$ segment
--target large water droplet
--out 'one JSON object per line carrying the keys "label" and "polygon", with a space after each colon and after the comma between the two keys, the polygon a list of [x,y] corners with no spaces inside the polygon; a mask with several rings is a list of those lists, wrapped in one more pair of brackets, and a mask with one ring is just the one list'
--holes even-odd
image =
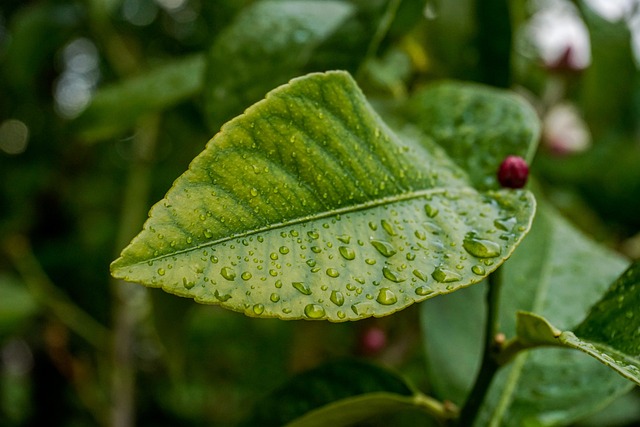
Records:
{"label": "large water droplet", "polygon": [[241,278],[246,281],[247,280],[251,279],[252,275],[251,273],[247,271],[248,272],[244,272],[241,274]]}
{"label": "large water droplet", "polygon": [[355,252],[352,248],[345,246],[341,246],[338,248],[341,255],[341,256],[347,260],[354,260],[356,255]]}
{"label": "large water droplet", "polygon": [[259,315],[263,314],[265,308],[263,304],[258,303],[253,306],[253,310],[254,314]]}
{"label": "large water droplet", "polygon": [[344,297],[342,293],[342,292],[334,290],[331,294],[330,299],[332,302],[338,306],[342,306],[344,303]]}
{"label": "large water droplet", "polygon": [[388,288],[381,288],[376,299],[377,302],[383,305],[392,305],[396,303],[397,302],[397,298],[394,292],[392,291]]}
{"label": "large water droplet", "polygon": [[473,265],[471,269],[474,274],[480,275],[484,275],[486,272],[484,267],[480,265]]}
{"label": "large water droplet", "polygon": [[381,254],[386,257],[390,257],[397,253],[396,249],[389,243],[385,241],[379,240],[371,240],[371,243],[377,251]]}
{"label": "large water droplet", "polygon": [[289,252],[289,248],[285,246],[281,246],[279,249],[279,252],[284,255],[284,254],[288,254]]}
{"label": "large water droplet", "polygon": [[430,287],[426,286],[421,286],[415,289],[415,293],[420,296],[426,296],[432,293],[433,293],[433,291]]}
{"label": "large water droplet", "polygon": [[469,232],[466,236],[463,242],[463,246],[466,251],[472,255],[479,258],[489,258],[499,256],[501,252],[501,246],[498,244],[492,241],[475,237],[475,234]]}
{"label": "large water droplet", "polygon": [[163,276],[167,273],[166,272],[164,268],[158,268],[157,273],[159,274],[157,275]]}
{"label": "large water droplet", "polygon": [[294,288],[300,292],[305,295],[311,295],[312,291],[308,285],[302,282],[293,282],[292,285]]}
{"label": "large water droplet", "polygon": [[510,218],[505,218],[497,219],[494,221],[494,225],[498,228],[502,230],[507,232],[512,230],[517,221],[515,217],[508,217]]}
{"label": "large water droplet", "polygon": [[384,219],[382,219],[381,222],[382,228],[391,236],[396,236],[397,234],[393,227],[391,223]]}
{"label": "large water droplet", "polygon": [[229,294],[219,294],[221,293],[217,290],[215,290],[214,295],[215,298],[222,302],[225,302],[231,298],[231,295]]}
{"label": "large water droplet", "polygon": [[386,266],[384,266],[382,271],[385,278],[396,283],[398,283],[406,280],[407,279],[401,276],[391,270]]}
{"label": "large water droplet", "polygon": [[333,268],[329,268],[326,270],[326,274],[330,277],[335,278],[339,277],[340,274],[339,271]]}
{"label": "large water droplet", "polygon": [[429,218],[433,218],[438,215],[439,211],[438,209],[429,204],[425,204],[424,208],[425,210],[425,212]]}
{"label": "large water droplet", "polygon": [[229,267],[223,267],[220,272],[222,276],[226,279],[230,281],[232,281],[235,279],[236,275],[236,274],[233,269],[232,269]]}
{"label": "large water droplet", "polygon": [[424,282],[428,282],[428,278],[426,274],[420,270],[416,269],[414,269],[413,272],[414,276],[415,276]]}
{"label": "large water droplet", "polygon": [[461,275],[444,267],[440,266],[435,269],[432,273],[432,277],[437,281],[441,283],[447,283],[454,282],[458,281],[462,279]]}
{"label": "large water droplet", "polygon": [[307,304],[309,305],[305,306],[304,312],[305,316],[306,316],[311,319],[320,319],[324,317],[325,316],[325,312],[324,308],[320,305],[316,304]]}
{"label": "large water droplet", "polygon": [[279,294],[275,293],[272,293],[270,296],[270,301],[275,303],[279,301],[280,299],[280,298]]}

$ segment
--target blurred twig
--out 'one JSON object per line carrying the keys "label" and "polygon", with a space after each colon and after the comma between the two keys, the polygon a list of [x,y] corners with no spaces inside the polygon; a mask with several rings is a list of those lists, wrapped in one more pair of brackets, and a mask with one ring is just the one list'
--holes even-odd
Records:
{"label": "blurred twig", "polygon": [[26,237],[19,235],[15,235],[3,241],[3,248],[22,277],[29,290],[39,303],[49,309],[64,325],[100,350],[105,350],[108,346],[109,330],[70,300],[66,294],[53,284],[35,256]]}

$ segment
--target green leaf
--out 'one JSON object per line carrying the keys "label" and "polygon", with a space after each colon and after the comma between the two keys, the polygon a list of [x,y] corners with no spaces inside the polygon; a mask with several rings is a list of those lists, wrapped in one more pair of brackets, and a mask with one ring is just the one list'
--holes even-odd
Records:
{"label": "green leaf", "polygon": [[300,74],[311,59],[314,51],[324,41],[329,38],[355,10],[351,5],[342,1],[312,1],[287,0],[283,1],[260,1],[243,10],[231,24],[216,39],[208,55],[204,90],[205,108],[211,128],[217,131],[220,125],[263,97],[267,91]]}
{"label": "green leaf", "polygon": [[252,416],[243,424],[247,426],[284,426],[293,427],[348,426],[385,413],[412,408],[427,408],[434,403],[419,393],[415,393],[401,378],[391,372],[372,365],[356,361],[342,361],[327,364],[295,376],[282,386],[271,393],[255,407]]}
{"label": "green leaf", "polygon": [[[586,312],[601,296],[610,282],[624,270],[627,263],[623,258],[593,242],[579,232],[542,202],[539,207],[530,233],[508,262],[503,265],[503,291],[500,307],[500,329],[509,337],[516,336],[516,314],[519,310],[534,311],[542,314],[563,328],[578,324]],[[605,367],[579,352],[557,348],[545,348],[523,354],[502,369],[494,380],[477,425],[522,426],[529,422],[533,425],[568,424],[597,410],[630,389],[630,383],[613,374]],[[429,370],[435,377],[433,383],[439,397],[462,403],[472,384],[481,354],[482,327],[484,320],[482,286],[474,286],[468,290],[424,303],[421,308]]]}
{"label": "green leaf", "polygon": [[521,312],[518,317],[518,340],[531,345],[555,345],[578,349],[590,355],[619,373],[624,377],[640,385],[640,317],[637,312],[640,305],[640,262],[636,262],[614,282],[602,299],[593,307],[584,321],[571,331],[561,331],[550,324],[546,319],[531,313]]}
{"label": "green leaf", "polygon": [[91,141],[106,139],[131,128],[142,115],[158,112],[170,107],[195,95],[202,85],[205,58],[201,55],[196,54],[191,56],[173,60],[145,73],[102,88],[98,91],[85,111],[72,122],[73,130],[86,140]]}
{"label": "green leaf", "polygon": [[270,93],[265,100],[251,107],[245,114],[227,123],[172,187],[164,199],[153,207],[143,230],[112,265],[113,276],[154,287],[201,302],[218,304],[254,316],[341,321],[388,315],[418,301],[466,287],[481,280],[508,258],[529,228],[536,202],[527,191],[500,191],[481,194],[467,186],[464,176],[443,154],[410,138],[400,141],[374,113],[350,76],[342,71],[300,77]]}
{"label": "green leaf", "polygon": [[530,163],[537,148],[539,136],[539,121],[533,108],[522,98],[512,93],[472,83],[448,82],[440,82],[428,86],[415,94],[400,111],[403,117],[413,123],[445,149],[451,158],[468,173],[475,186],[481,189],[498,188],[496,173],[501,162],[507,155],[518,155]]}

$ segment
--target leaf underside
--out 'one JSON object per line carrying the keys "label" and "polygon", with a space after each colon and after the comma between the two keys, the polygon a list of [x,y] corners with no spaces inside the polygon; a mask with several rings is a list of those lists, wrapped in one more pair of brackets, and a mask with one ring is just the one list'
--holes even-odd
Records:
{"label": "leaf underside", "polygon": [[618,278],[600,301],[594,305],[589,314],[573,331],[560,331],[542,317],[531,313],[518,313],[518,338],[527,343],[542,345],[552,345],[573,348],[583,351],[611,368],[624,377],[640,385],[640,316],[638,310],[640,306],[640,262],[637,262]]}
{"label": "leaf underside", "polygon": [[218,304],[252,316],[341,321],[388,315],[418,301],[454,291],[482,280],[510,255],[529,228],[536,205],[532,195],[525,191],[502,191],[479,193],[470,187],[464,173],[429,143],[398,139],[370,107],[350,76],[343,72],[330,72],[298,78],[268,94],[267,98],[224,126],[151,212],[143,230],[112,265],[113,276],[154,287],[204,303]]}

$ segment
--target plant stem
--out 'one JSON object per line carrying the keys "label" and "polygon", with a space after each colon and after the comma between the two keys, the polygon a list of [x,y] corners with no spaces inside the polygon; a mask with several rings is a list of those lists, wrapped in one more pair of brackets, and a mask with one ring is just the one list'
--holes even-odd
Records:
{"label": "plant stem", "polygon": [[499,268],[489,276],[487,295],[487,316],[485,326],[485,334],[483,355],[480,369],[470,393],[466,401],[461,410],[458,424],[461,426],[472,426],[476,418],[494,377],[501,365],[497,361],[498,350],[495,338],[498,333],[498,313],[500,290],[502,284],[501,275],[501,268]]}
{"label": "plant stem", "polygon": [[90,315],[75,304],[69,298],[62,290],[53,284],[33,252],[27,239],[20,235],[10,237],[3,242],[4,249],[11,259],[16,269],[20,274],[30,292],[41,305],[48,308],[64,325],[101,351],[107,348],[108,344],[109,330]]}

